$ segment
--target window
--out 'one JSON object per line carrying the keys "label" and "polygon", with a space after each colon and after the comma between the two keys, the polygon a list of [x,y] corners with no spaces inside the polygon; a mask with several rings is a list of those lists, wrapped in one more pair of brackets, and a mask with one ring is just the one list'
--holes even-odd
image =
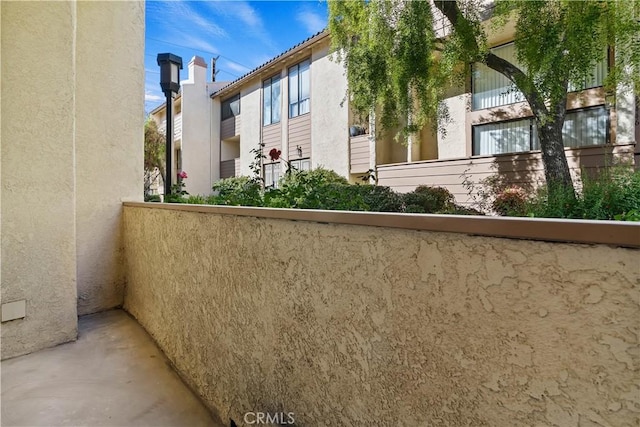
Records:
{"label": "window", "polygon": [[[473,126],[473,134],[472,151],[473,155],[489,155],[520,152],[540,149],[536,126],[533,119],[522,119],[512,121],[502,122]],[[602,145],[606,144],[608,139],[609,117],[606,109],[603,105],[567,113],[563,127],[563,138],[565,147],[570,147],[574,148],[583,146]]]}
{"label": "window", "polygon": [[311,162],[309,158],[304,158],[306,159],[302,159],[294,160],[290,162],[291,166],[294,170],[300,171],[304,171],[311,170]]}
{"label": "window", "polygon": [[269,79],[268,79],[263,82],[263,126],[280,122],[281,110],[281,81],[279,76],[275,76]]}
{"label": "window", "polygon": [[[501,106],[523,101],[525,100],[524,96],[515,87],[508,78],[483,64],[476,63],[472,65],[472,109],[476,110]],[[607,74],[607,61],[606,54],[604,59],[595,65],[591,76],[580,84],[570,83],[568,91],[576,91],[601,86]],[[511,62],[523,70],[525,68],[517,62],[516,51],[514,43],[510,43],[505,45],[497,47],[491,49],[491,52],[498,56]]]}
{"label": "window", "polygon": [[293,118],[303,114],[309,113],[310,109],[310,60],[306,60],[294,66],[289,68],[289,117]]}
{"label": "window", "polygon": [[[524,101],[522,93],[516,89],[507,77],[491,69],[484,64],[476,63],[472,65],[472,106],[473,110],[488,108]],[[490,49],[497,56],[513,63],[520,68],[521,67],[516,58],[515,45],[511,42],[510,44]]]}
{"label": "window", "polygon": [[563,138],[565,147],[575,147],[595,145],[603,145],[607,143],[608,139],[609,117],[605,106],[600,106],[567,113],[563,127]]}
{"label": "window", "polygon": [[486,124],[485,125],[473,126],[473,155],[486,155],[527,151],[534,150],[534,142],[537,141],[537,137],[533,135],[535,132],[535,126],[532,119],[525,119],[512,121]]}
{"label": "window", "polygon": [[269,163],[264,165],[264,177],[265,187],[278,188],[278,184],[280,177],[280,162],[276,163]]}
{"label": "window", "polygon": [[240,94],[236,95],[232,97],[222,101],[221,112],[221,116],[222,114],[221,120],[223,120],[240,115]]}

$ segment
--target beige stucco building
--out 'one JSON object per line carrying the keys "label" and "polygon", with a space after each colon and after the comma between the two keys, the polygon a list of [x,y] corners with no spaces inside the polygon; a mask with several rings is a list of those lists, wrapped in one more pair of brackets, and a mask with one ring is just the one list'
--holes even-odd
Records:
{"label": "beige stucco building", "polygon": [[[184,92],[201,88],[198,100],[198,130],[188,126],[183,112],[177,133],[196,132],[203,135],[193,146],[199,160],[191,162],[183,154],[183,166],[194,180],[188,185],[190,193],[210,192],[210,184],[220,178],[252,174],[250,167],[256,156],[252,151],[264,143],[262,172],[267,185],[276,185],[289,160],[298,169],[322,167],[332,169],[354,182],[372,169],[379,185],[387,185],[398,191],[409,191],[422,184],[447,187],[462,204],[470,201],[469,183],[474,186],[489,175],[500,173],[512,182],[530,188],[543,180],[544,176],[539,144],[531,110],[520,94],[513,90],[505,77],[482,65],[474,64],[468,79],[462,86],[449,88],[444,103],[448,109],[451,120],[436,127],[427,125],[403,144],[396,142],[393,132],[376,132],[376,122],[371,116],[360,120],[350,111],[344,66],[332,58],[329,32],[323,31],[311,37],[234,81],[213,89],[202,81],[185,87],[181,104],[184,112],[186,104]],[[603,81],[615,56],[611,50],[606,60],[594,67],[593,77],[571,89],[564,132],[567,157],[574,176],[578,177],[581,169],[599,166],[613,156],[637,163],[639,128],[637,103],[632,91],[619,90],[615,95],[605,96]],[[515,61],[514,26],[509,24],[499,32],[490,32],[488,41],[497,55]],[[282,151],[282,159],[272,162],[267,154],[273,149]],[[210,105],[205,106],[204,94],[211,97]],[[444,26],[438,30],[444,37],[448,29]],[[210,146],[205,143],[205,134],[210,137]],[[209,114],[208,123],[203,117],[205,110]]]}
{"label": "beige stucco building", "polygon": [[1,134],[1,217],[2,239],[1,248],[2,358],[12,357],[74,339],[77,334],[77,316],[123,305],[124,276],[120,221],[122,201],[142,200],[144,65],[144,1],[115,2],[34,2],[2,1],[0,5],[1,25]]}
{"label": "beige stucco building", "polygon": [[[185,182],[188,186],[188,191],[193,194],[207,194],[211,192],[211,184],[219,178],[219,174],[214,176],[219,160],[219,151],[212,142],[213,124],[212,119],[212,104],[209,96],[226,83],[214,81],[214,75],[207,76],[207,65],[202,57],[194,56],[187,65],[187,79],[180,81],[180,91],[174,99],[174,152],[172,158],[173,182],[177,182],[176,175],[183,170],[187,172],[189,177]],[[164,103],[150,112],[150,117],[157,123],[159,132],[166,133],[166,104]],[[158,188],[162,194],[164,188]]]}

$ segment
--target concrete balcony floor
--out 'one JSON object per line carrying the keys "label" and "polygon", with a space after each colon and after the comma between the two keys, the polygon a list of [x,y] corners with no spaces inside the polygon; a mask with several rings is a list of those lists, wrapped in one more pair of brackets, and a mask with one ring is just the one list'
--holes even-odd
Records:
{"label": "concrete balcony floor", "polygon": [[79,337],[77,341],[23,356],[3,361],[1,365],[1,426],[189,426],[224,426],[219,420],[214,419],[207,409],[182,381],[170,366],[166,358],[139,324],[120,309],[82,317],[79,322]]}

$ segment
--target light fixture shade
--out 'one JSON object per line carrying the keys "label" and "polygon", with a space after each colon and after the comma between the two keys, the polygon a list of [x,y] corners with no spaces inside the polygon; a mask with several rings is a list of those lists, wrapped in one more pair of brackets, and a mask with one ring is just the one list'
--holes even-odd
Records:
{"label": "light fixture shade", "polygon": [[165,95],[169,95],[172,93],[178,93],[180,86],[180,81],[179,70],[182,69],[182,58],[170,53],[157,54],[157,62],[160,67],[160,84]]}

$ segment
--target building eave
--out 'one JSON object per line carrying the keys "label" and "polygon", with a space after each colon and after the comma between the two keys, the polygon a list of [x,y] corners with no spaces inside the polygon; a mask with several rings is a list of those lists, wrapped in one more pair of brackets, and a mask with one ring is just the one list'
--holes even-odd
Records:
{"label": "building eave", "polygon": [[[163,103],[159,105],[149,112],[149,115],[154,115],[166,109],[166,104],[164,101]],[[181,99],[181,95],[180,93],[176,96],[175,100],[176,102]]]}
{"label": "building eave", "polygon": [[324,29],[299,43],[252,70],[215,92],[211,94],[211,98],[213,98],[226,95],[238,89],[244,83],[250,79],[255,77],[270,69],[274,65],[283,61],[284,61],[297,53],[315,44],[329,36],[329,31]]}

